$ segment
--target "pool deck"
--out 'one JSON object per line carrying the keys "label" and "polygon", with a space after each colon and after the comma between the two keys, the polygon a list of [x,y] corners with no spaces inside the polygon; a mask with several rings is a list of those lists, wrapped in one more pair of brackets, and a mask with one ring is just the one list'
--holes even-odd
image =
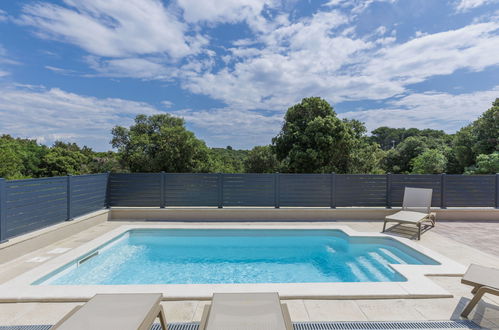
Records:
{"label": "pool deck", "polygon": [[[353,300],[302,299],[284,300],[289,306],[292,321],[403,321],[459,319],[460,312],[471,297],[471,288],[460,283],[460,277],[430,276],[431,280],[452,294],[453,298],[411,299],[365,299]],[[472,222],[447,222],[437,223],[437,227],[424,233],[421,241],[415,243],[433,250],[465,266],[474,263],[499,268],[499,254],[495,252],[498,246],[499,222],[484,223]],[[47,262],[71,249],[76,248],[123,225],[140,225],[141,222],[107,221],[80,232],[11,261],[0,265],[0,284],[4,283]],[[0,303],[0,325],[53,324],[79,303],[61,303],[20,302],[16,303]],[[207,301],[188,300],[162,301],[168,322],[188,322],[200,320],[203,308]],[[499,329],[499,297],[486,295],[468,318],[483,327],[491,329]],[[322,222],[313,224],[319,226],[337,225],[350,227],[354,230],[362,232],[379,232],[383,223],[378,221],[351,221]],[[413,236],[413,229],[397,227],[388,234]],[[311,224],[294,222],[293,226],[305,226]],[[267,223],[265,224],[280,226],[284,223]]]}

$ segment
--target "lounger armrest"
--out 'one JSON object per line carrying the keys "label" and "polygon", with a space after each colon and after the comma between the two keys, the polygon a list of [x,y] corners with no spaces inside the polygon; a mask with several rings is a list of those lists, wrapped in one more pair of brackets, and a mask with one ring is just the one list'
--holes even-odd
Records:
{"label": "lounger armrest", "polygon": [[199,327],[199,330],[205,330],[206,328],[209,315],[211,308],[211,304],[208,304],[204,306],[202,315]]}
{"label": "lounger armrest", "polygon": [[287,304],[283,303],[285,304],[281,304],[282,311],[285,324],[287,330],[293,330],[293,325],[290,317],[289,310],[287,306]]}

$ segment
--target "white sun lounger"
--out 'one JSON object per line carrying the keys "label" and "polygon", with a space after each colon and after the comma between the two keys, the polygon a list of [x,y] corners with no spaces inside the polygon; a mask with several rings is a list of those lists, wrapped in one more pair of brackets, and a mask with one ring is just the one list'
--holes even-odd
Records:
{"label": "white sun lounger", "polygon": [[385,219],[382,232],[385,232],[387,222],[394,222],[410,224],[415,224],[418,228],[418,241],[421,236],[421,227],[422,223],[429,221],[433,228],[435,224],[436,214],[431,212],[430,211],[432,195],[432,189],[416,188],[405,187],[402,210],[394,214],[385,217]]}
{"label": "white sun lounger", "polygon": [[97,294],[85,304],[74,309],[50,329],[65,330],[107,330],[111,329],[128,330],[149,330],[158,316],[163,330],[167,329],[164,312],[160,303],[162,294],[152,294]]}
{"label": "white sun lounger", "polygon": [[199,330],[293,330],[288,310],[286,305],[280,303],[279,297],[278,293],[214,293],[211,305],[205,306]]}
{"label": "white sun lounger", "polygon": [[462,317],[467,317],[469,314],[485,293],[493,294],[494,295],[499,296],[499,269],[476,265],[472,263],[462,278],[461,283],[475,287],[471,290],[474,296],[467,305],[461,314]]}

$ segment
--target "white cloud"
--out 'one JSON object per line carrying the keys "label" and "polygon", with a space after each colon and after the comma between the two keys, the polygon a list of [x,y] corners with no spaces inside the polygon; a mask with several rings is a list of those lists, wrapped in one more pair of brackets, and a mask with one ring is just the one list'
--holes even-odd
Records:
{"label": "white cloud", "polygon": [[420,82],[431,76],[451,74],[459,69],[467,69],[473,71],[480,71],[489,66],[499,64],[499,33],[499,22],[491,22],[469,25],[459,29],[422,36],[411,40],[405,43],[385,48],[379,51],[363,72],[367,75],[375,75],[391,81],[397,81],[402,85]]}
{"label": "white cloud", "polygon": [[8,21],[6,20],[8,19],[7,12],[1,9],[0,10],[0,22]]}
{"label": "white cloud", "polygon": [[498,3],[499,1],[497,0],[460,0],[456,2],[456,7],[457,11],[461,12],[465,12],[472,9],[488,4]]}
{"label": "white cloud", "polygon": [[166,108],[171,108],[174,104],[173,102],[166,100],[159,102]]}
{"label": "white cloud", "polygon": [[375,35],[364,38],[343,35],[342,31],[349,28],[349,18],[336,11],[318,13],[313,16],[279,28],[257,39],[265,47],[256,47],[248,41],[229,49],[232,53],[229,62],[233,64],[213,72],[191,72],[185,75],[183,86],[194,93],[204,94],[224,102],[233,108],[274,110],[283,112],[288,106],[307,96],[322,96],[334,103],[350,100],[381,100],[405,93],[407,85],[423,81],[435,75],[449,75],[460,69],[481,71],[488,67],[499,64],[499,22],[472,24],[459,29],[420,36],[403,43],[395,43],[395,38]]}
{"label": "white cloud", "polygon": [[186,26],[164,7],[160,0],[129,0],[125,1],[117,0],[88,0],[84,1],[64,0],[66,7],[43,2],[25,5],[19,23],[32,26],[40,36],[56,39],[72,43],[95,55],[113,57],[128,57],[143,54],[167,54],[172,58],[177,59],[197,51],[198,43],[185,35]]}
{"label": "white cloud", "polygon": [[178,5],[183,11],[184,18],[189,22],[198,22],[202,21],[209,22],[238,22],[253,16],[259,16],[265,5],[271,5],[277,1],[271,0],[241,0],[237,1],[229,0],[205,0],[201,1],[197,0],[177,0]]}
{"label": "white cloud", "polygon": [[341,113],[340,116],[346,118],[354,118],[365,122],[368,130],[372,130],[382,125],[392,127],[414,127],[422,129],[427,128],[444,130],[451,133],[457,130],[475,120],[485,111],[490,108],[492,103],[499,95],[499,85],[492,89],[487,91],[480,91],[455,95],[444,93],[432,92],[411,94],[388,103],[386,107],[359,111],[353,111]]}
{"label": "white cloud", "polygon": [[176,69],[171,66],[163,66],[160,61],[152,59],[140,58],[127,58],[104,60],[94,56],[86,56],[86,61],[93,70],[97,71],[99,76],[120,77],[129,77],[143,79],[157,79],[168,80],[172,78],[176,75]]}
{"label": "white cloud", "polygon": [[331,0],[324,5],[324,6],[329,7],[337,7],[348,8],[354,14],[358,14],[362,12],[368,8],[372,3],[379,2],[383,2],[394,3],[398,0]]}
{"label": "white cloud", "polygon": [[281,126],[283,119],[281,115],[265,115],[257,112],[232,108],[218,108],[220,109],[201,110],[203,111],[189,109],[174,111],[172,113],[185,119],[188,125],[196,129],[198,137],[202,138],[211,146],[223,146],[230,145],[237,148],[242,148],[249,149],[256,145],[265,145],[271,143],[271,138],[277,134]]}
{"label": "white cloud", "polygon": [[22,137],[36,138],[45,143],[49,144],[58,139],[63,139],[89,145],[100,150],[109,150],[110,132],[115,125],[130,125],[137,114],[149,114],[161,113],[157,109],[146,103],[114,98],[99,98],[79,95],[55,88],[51,89],[29,86],[17,86],[11,87],[0,87],[0,131]]}

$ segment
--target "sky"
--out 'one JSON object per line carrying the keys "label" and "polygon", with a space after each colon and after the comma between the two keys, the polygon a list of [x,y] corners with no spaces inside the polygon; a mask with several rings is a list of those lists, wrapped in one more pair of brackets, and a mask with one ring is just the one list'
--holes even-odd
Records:
{"label": "sky", "polygon": [[187,127],[211,147],[251,148],[256,145],[267,145],[280,130],[286,110],[304,97],[319,96],[327,100],[340,117],[362,120],[370,131],[380,126],[442,129],[451,133],[468,124],[484,112],[499,95],[499,0],[172,0],[87,0],[35,1],[0,1],[0,134],[33,139],[49,145],[58,140],[87,145],[98,151],[110,150],[111,130],[115,125],[130,126],[136,114],[168,113],[185,118]]}

